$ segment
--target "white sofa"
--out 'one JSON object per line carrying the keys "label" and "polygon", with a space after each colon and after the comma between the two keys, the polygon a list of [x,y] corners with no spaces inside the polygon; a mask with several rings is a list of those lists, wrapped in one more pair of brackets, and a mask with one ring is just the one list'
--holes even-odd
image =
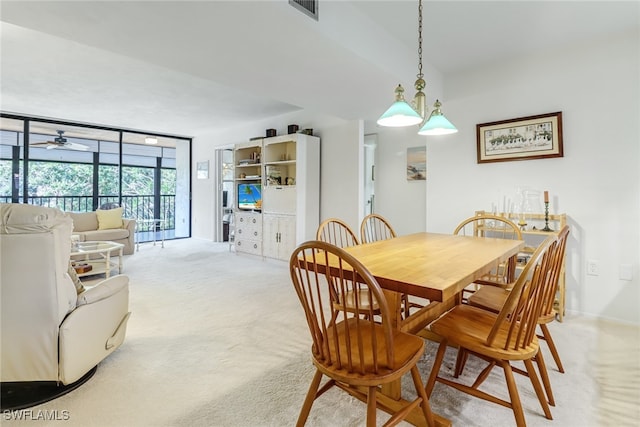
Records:
{"label": "white sofa", "polygon": [[68,212],[73,222],[73,234],[78,236],[78,241],[112,241],[124,244],[123,255],[129,255],[134,253],[135,241],[135,229],[136,223],[134,219],[122,218],[122,225],[116,228],[101,229],[97,211],[80,213]]}
{"label": "white sofa", "polygon": [[0,244],[1,360],[0,373],[2,383],[53,381],[65,385],[73,383],[80,379],[123,343],[129,314],[129,278],[123,275],[114,276],[78,293],[69,272],[69,261],[71,245],[72,223],[70,216],[57,209],[23,204],[0,204]]}

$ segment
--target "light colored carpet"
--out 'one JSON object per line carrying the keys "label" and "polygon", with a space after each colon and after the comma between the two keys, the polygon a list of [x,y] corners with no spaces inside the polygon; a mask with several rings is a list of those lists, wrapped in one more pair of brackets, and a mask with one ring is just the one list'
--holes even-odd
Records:
{"label": "light colored carpet", "polygon": [[[130,307],[132,312],[127,337],[122,347],[99,365],[96,375],[82,387],[54,401],[35,407],[31,411],[68,411],[69,419],[65,421],[15,421],[3,413],[2,425],[74,426],[239,426],[289,426],[294,425],[314,370],[309,359],[309,338],[302,312],[290,282],[287,263],[228,253],[228,246],[194,239],[166,241],[165,248],[144,243],[138,252],[124,259],[124,271],[131,279]],[[552,410],[554,421],[546,420],[527,378],[517,376],[528,426],[574,426],[637,425],[640,418],[640,380],[638,328],[568,315],[563,324],[553,323],[551,327],[567,372],[560,375],[545,347],[545,355],[557,404]],[[508,409],[473,398],[438,384],[431,399],[432,409],[460,426],[492,426],[515,425],[512,412]],[[337,390],[332,390],[315,402],[307,426],[364,426],[365,405]],[[507,396],[502,372],[495,369],[487,383],[488,388]],[[425,380],[438,345],[427,343],[427,353],[419,365]],[[451,370],[455,354],[449,351],[443,369]],[[466,373],[481,363],[471,358]],[[379,412],[379,425],[383,424],[387,414]],[[411,390],[410,380],[406,378],[402,388]]]}

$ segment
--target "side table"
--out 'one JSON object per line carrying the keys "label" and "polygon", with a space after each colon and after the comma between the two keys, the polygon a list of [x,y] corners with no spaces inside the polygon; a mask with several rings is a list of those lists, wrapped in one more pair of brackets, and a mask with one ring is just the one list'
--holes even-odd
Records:
{"label": "side table", "polygon": [[[80,278],[88,275],[105,274],[105,278],[110,278],[111,269],[118,267],[118,273],[122,274],[122,268],[123,244],[109,241],[88,241],[86,242],[78,242],[73,244],[70,255],[72,260],[84,262],[91,265],[92,269],[83,273],[77,273]],[[116,250],[117,262],[112,260],[111,253]],[[99,258],[91,258],[91,255],[99,255]]]}
{"label": "side table", "polygon": [[153,242],[154,247],[157,241],[156,236],[156,226],[160,227],[161,235],[161,247],[164,248],[165,232],[165,219],[136,219],[136,228],[135,237],[136,247],[136,251],[139,251],[139,245],[140,241],[139,236],[139,226],[144,225],[151,226],[152,230]]}

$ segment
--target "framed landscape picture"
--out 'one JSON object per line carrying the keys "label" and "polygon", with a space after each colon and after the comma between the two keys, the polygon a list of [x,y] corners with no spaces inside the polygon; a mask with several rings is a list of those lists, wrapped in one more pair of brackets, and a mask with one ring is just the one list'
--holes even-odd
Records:
{"label": "framed landscape picture", "polygon": [[407,148],[407,180],[411,181],[422,180],[426,180],[426,146],[419,147],[415,147]]}
{"label": "framed landscape picture", "polygon": [[476,125],[477,137],[477,163],[483,163],[563,157],[562,118],[562,112],[557,112],[546,114],[480,124]]}

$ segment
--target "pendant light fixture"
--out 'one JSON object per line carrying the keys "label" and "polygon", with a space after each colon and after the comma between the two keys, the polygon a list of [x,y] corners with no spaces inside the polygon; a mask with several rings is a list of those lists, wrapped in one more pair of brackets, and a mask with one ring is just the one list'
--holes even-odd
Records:
{"label": "pendant light fixture", "polygon": [[441,135],[450,134],[458,132],[457,128],[441,113],[441,104],[438,99],[434,104],[434,109],[426,123],[421,128],[418,132],[419,135]]}
{"label": "pendant light fixture", "polygon": [[[396,89],[396,100],[392,106],[378,119],[377,123],[382,126],[392,126],[396,127],[411,126],[419,123],[423,123],[428,111],[426,105],[426,97],[423,90],[426,86],[422,69],[422,0],[419,0],[418,15],[418,55],[419,57],[417,78],[414,84],[416,91],[411,107],[404,99],[404,90],[400,83]],[[438,99],[434,105],[434,110],[417,134],[424,135],[442,135],[458,132],[453,124],[447,120],[440,110],[441,104]]]}
{"label": "pendant light fixture", "polygon": [[391,106],[377,121],[380,126],[393,127],[402,127],[415,125],[420,123],[423,121],[423,117],[419,114],[405,101],[403,93],[404,93],[404,88],[399,84],[395,90],[396,96],[395,102]]}

